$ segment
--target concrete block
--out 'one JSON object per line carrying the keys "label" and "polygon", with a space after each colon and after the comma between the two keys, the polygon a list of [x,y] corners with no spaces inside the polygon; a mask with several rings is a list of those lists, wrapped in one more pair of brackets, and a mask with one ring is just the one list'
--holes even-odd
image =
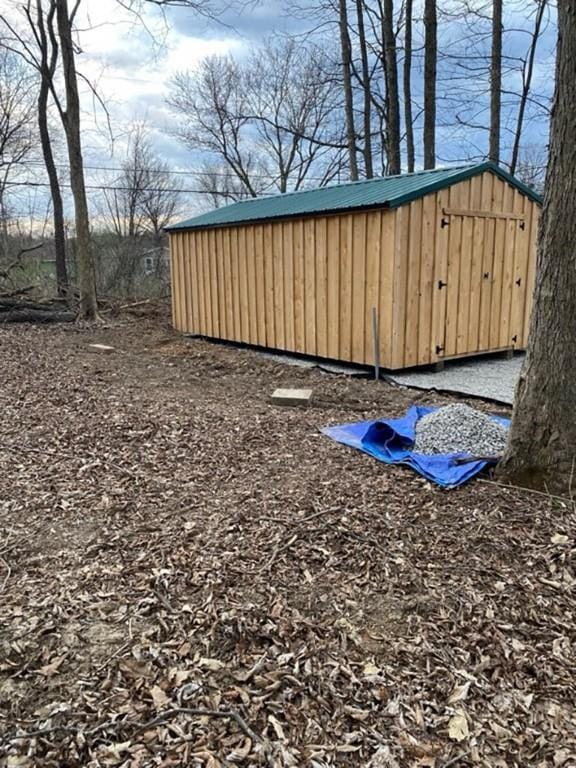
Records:
{"label": "concrete block", "polygon": [[285,406],[307,406],[311,400],[313,392],[311,389],[276,389],[272,395],[271,399],[273,404]]}
{"label": "concrete block", "polygon": [[89,344],[88,347],[89,351],[97,353],[109,353],[115,351],[114,347],[102,344],[94,343],[96,344]]}

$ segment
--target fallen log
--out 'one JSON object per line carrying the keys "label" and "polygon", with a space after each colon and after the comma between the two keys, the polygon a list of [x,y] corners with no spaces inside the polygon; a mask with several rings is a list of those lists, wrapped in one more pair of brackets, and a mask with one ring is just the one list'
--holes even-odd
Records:
{"label": "fallen log", "polygon": [[28,286],[23,287],[4,292],[0,292],[0,299],[17,297],[38,289],[37,285],[32,284]]}
{"label": "fallen log", "polygon": [[40,309],[34,308],[15,308],[8,311],[0,311],[0,324],[7,323],[23,323],[27,322],[40,324],[73,322],[76,318],[75,313],[68,311],[63,311],[59,309],[53,310],[44,308]]}
{"label": "fallen log", "polygon": [[7,312],[14,310],[37,310],[44,311],[61,310],[61,305],[51,300],[49,301],[36,301],[11,297],[0,297],[0,313]]}

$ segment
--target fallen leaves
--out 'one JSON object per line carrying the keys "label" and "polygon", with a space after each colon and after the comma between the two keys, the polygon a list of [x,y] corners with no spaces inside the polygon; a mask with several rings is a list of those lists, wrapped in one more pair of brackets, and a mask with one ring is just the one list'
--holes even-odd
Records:
{"label": "fallen leaves", "polygon": [[[384,467],[330,443],[317,434],[323,424],[401,412],[416,396],[409,391],[279,366],[248,352],[170,336],[170,344],[156,344],[168,332],[127,324],[96,338],[127,350],[126,355],[97,357],[83,353],[88,336],[73,328],[0,330],[3,430],[0,446],[0,554],[12,569],[0,602],[0,696],[1,764],[37,768],[121,766],[127,768],[188,765],[215,768],[231,765],[273,768],[465,768],[469,766],[566,768],[574,762],[576,731],[573,698],[576,647],[570,629],[575,614],[574,509],[551,509],[547,499],[483,484],[467,486],[448,495],[399,468]],[[279,413],[266,404],[270,385],[313,384],[322,407]]]}

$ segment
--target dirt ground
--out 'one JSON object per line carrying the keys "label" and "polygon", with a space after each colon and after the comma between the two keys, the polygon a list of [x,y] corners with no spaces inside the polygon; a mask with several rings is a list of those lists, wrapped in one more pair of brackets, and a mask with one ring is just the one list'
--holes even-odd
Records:
{"label": "dirt ground", "polygon": [[[409,403],[449,402],[436,395],[280,365],[250,351],[177,336],[163,319],[119,318],[94,331],[70,326],[0,328],[0,766],[25,766],[262,766],[406,768],[576,766],[575,512],[570,503],[478,481],[447,493],[404,468],[385,466],[325,438],[319,430],[329,424],[402,413]],[[312,386],[317,400],[309,409],[281,409],[268,403],[274,387]],[[114,345],[112,354],[90,353],[92,341]]]}

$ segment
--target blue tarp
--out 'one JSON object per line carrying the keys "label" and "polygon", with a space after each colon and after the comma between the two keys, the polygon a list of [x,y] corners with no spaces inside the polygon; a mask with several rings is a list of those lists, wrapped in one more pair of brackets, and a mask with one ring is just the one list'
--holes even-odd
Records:
{"label": "blue tarp", "polygon": [[[469,458],[469,454],[460,453],[456,454],[428,455],[413,452],[416,423],[423,416],[438,409],[433,407],[411,406],[402,418],[359,422],[324,428],[323,433],[336,441],[365,452],[380,461],[392,464],[406,464],[425,477],[438,485],[449,488],[463,484],[494,462],[475,460],[458,464],[458,460]],[[495,416],[490,417],[508,428],[511,420]]]}

